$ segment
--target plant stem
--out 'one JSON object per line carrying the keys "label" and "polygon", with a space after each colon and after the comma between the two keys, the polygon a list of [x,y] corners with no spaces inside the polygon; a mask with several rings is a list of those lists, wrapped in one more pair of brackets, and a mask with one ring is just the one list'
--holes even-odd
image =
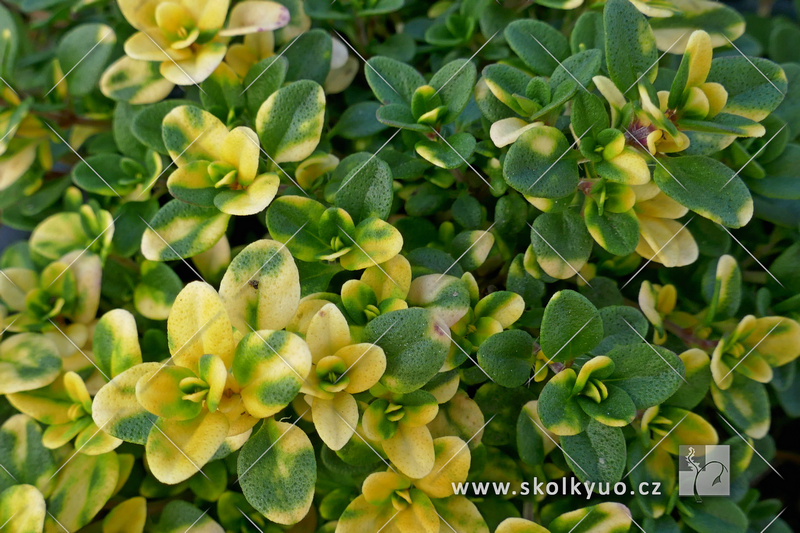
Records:
{"label": "plant stem", "polygon": [[665,319],[664,324],[665,329],[679,338],[688,346],[698,348],[708,352],[713,351],[719,341],[700,338],[696,336],[692,330],[687,328],[682,328],[673,322]]}

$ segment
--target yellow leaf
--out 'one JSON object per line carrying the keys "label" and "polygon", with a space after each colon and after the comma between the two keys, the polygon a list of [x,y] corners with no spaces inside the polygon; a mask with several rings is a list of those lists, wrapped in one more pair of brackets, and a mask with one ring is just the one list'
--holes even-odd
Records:
{"label": "yellow leaf", "polygon": [[217,39],[195,48],[191,57],[172,61],[163,61],[160,66],[160,72],[169,81],[178,85],[197,85],[209,77],[223,60],[228,46],[224,41]]}
{"label": "yellow leaf", "polygon": [[490,136],[494,144],[499,148],[512,144],[524,133],[530,129],[543,125],[543,122],[539,122],[529,123],[519,118],[513,117],[509,117],[493,123],[490,129]]}
{"label": "yellow leaf", "polygon": [[697,245],[691,233],[678,222],[674,220],[655,218],[639,214],[640,238],[635,251],[643,257],[663,264],[668,267],[673,267],[689,265],[697,259],[699,252]]}
{"label": "yellow leaf", "polygon": [[429,497],[422,492],[413,488],[411,491],[412,504],[403,510],[399,512],[395,519],[397,527],[400,533],[439,533],[440,520],[432,503]]}
{"label": "yellow leaf", "polygon": [[415,482],[415,486],[432,498],[445,498],[453,495],[453,483],[460,483],[466,481],[469,470],[471,459],[470,450],[464,441],[457,437],[450,436],[437,438],[433,441],[435,454],[435,461],[431,471],[427,476]]}
{"label": "yellow leaf", "polygon": [[690,35],[684,55],[688,57],[689,67],[686,84],[687,87],[696,87],[704,83],[711,67],[713,49],[710,37],[708,33],[702,30],[696,30]]}
{"label": "yellow leaf", "polygon": [[507,518],[500,523],[494,533],[549,533],[549,530],[538,524],[522,518]]}
{"label": "yellow leaf", "polygon": [[288,24],[290,20],[290,12],[286,7],[276,2],[249,0],[236,4],[230,14],[230,19],[227,28],[218,33],[223,36],[235,36],[278,29]]}
{"label": "yellow leaf", "polygon": [[313,398],[311,409],[315,427],[320,437],[327,446],[335,451],[344,447],[354,434],[354,430],[358,422],[358,408],[355,400],[348,392],[335,393],[334,399],[330,400],[319,398]]}
{"label": "yellow leaf", "polygon": [[345,390],[352,394],[366,391],[380,380],[386,367],[386,359],[383,349],[376,345],[365,343],[361,343],[342,347],[334,355],[341,358],[347,366],[346,376],[350,379]]}
{"label": "yellow leaf", "polygon": [[341,311],[332,303],[327,303],[318,310],[309,323],[305,335],[314,363],[326,356],[335,354],[341,348],[347,346],[352,342],[347,321]]}
{"label": "yellow leaf", "polygon": [[128,38],[124,44],[124,50],[127,56],[136,60],[165,62],[163,61],[185,61],[191,59],[193,54],[190,50],[184,49],[173,49],[168,41],[160,33],[156,32],[147,33],[143,32],[138,32]]}
{"label": "yellow leaf", "polygon": [[435,455],[433,440],[430,432],[426,426],[410,427],[404,424],[400,424],[394,436],[384,441],[383,446],[385,453],[400,472],[411,478],[422,478],[430,473],[434,465]]}
{"label": "yellow leaf", "polygon": [[372,473],[366,478],[362,486],[363,497],[372,505],[380,505],[390,503],[393,494],[397,491],[401,491],[409,488],[412,485],[409,479],[393,471],[387,471]]}
{"label": "yellow leaf", "polygon": [[800,324],[796,321],[789,318],[774,316],[758,318],[755,322],[755,326],[750,333],[744,340],[744,344],[749,348],[753,348],[759,353],[773,366],[781,366],[790,362],[800,356]]}
{"label": "yellow leaf", "polygon": [[150,431],[146,445],[147,463],[152,474],[162,483],[175,484],[187,479],[199,471],[211,458],[228,435],[229,426],[227,418],[219,412],[203,414],[191,420],[181,421],[159,419]]}
{"label": "yellow leaf", "polygon": [[108,514],[104,519],[102,529],[103,533],[141,533],[144,529],[147,516],[146,501],[145,497],[134,497],[117,504]]}
{"label": "yellow leaf", "polygon": [[367,284],[374,292],[378,302],[381,302],[389,298],[394,298],[405,299],[410,289],[412,275],[411,266],[407,259],[401,255],[397,255],[385,262],[379,267],[374,265],[365,269],[361,277],[361,281]]}
{"label": "yellow leaf", "polygon": [[167,324],[169,344],[173,362],[177,365],[184,366],[196,373],[198,369],[198,361],[203,354],[213,354],[219,356],[229,369],[232,362],[234,347],[231,323],[226,310],[220,297],[210,285],[196,281],[188,284],[178,295],[173,305]]}

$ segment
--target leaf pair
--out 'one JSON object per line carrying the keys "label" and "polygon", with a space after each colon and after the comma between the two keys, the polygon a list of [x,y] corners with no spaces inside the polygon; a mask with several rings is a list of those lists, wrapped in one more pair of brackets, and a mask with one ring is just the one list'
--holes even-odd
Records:
{"label": "leaf pair", "polygon": [[342,267],[348,270],[359,270],[383,263],[397,255],[402,247],[402,238],[399,232],[392,226],[380,219],[373,217],[362,220],[356,225],[349,213],[339,208],[325,208],[323,204],[311,199],[297,196],[283,196],[274,202],[266,216],[267,226],[272,237],[285,244],[294,257],[302,261],[313,262],[320,260],[338,260]]}

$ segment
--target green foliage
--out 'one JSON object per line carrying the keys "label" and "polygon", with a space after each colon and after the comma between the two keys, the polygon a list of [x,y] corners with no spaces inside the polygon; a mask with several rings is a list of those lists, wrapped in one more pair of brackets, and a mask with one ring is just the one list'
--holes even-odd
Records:
{"label": "green foliage", "polygon": [[[108,533],[181,532],[433,533],[730,532],[789,530],[783,502],[763,496],[788,494],[765,465],[793,444],[785,430],[800,413],[800,232],[800,75],[798,22],[762,2],[756,15],[708,0],[482,0],[132,1],[12,0],[0,9],[0,529],[28,533],[65,530]],[[729,445],[729,497],[685,497],[684,450],[719,444]],[[7,227],[29,233],[7,244]],[[585,494],[560,493],[580,481]]]}

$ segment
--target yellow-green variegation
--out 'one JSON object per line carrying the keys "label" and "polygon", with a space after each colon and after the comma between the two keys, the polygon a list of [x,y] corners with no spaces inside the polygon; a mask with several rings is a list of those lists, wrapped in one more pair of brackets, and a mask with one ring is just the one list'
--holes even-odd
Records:
{"label": "yellow-green variegation", "polygon": [[713,352],[711,362],[711,370],[716,385],[723,390],[729,389],[733,382],[734,372],[760,383],[769,383],[773,377],[773,368],[782,366],[796,359],[800,354],[800,324],[791,318],[775,316],[770,316],[757,318],[752,315],[747,315],[739,323],[734,331],[718,343]]}
{"label": "yellow-green variegation", "polygon": [[359,420],[359,409],[353,394],[364,392],[377,383],[386,369],[386,357],[381,347],[370,343],[353,343],[345,315],[333,304],[329,303],[320,308],[307,324],[304,333],[312,358],[313,366],[303,387],[306,400],[310,405],[314,425],[322,440],[333,450],[339,450],[352,438]]}
{"label": "yellow-green variegation", "polygon": [[311,507],[317,474],[317,466],[311,442],[305,432],[292,424],[268,419],[243,447],[238,458],[238,473],[243,492],[252,506],[270,520],[279,524],[295,524],[304,518]]}
{"label": "yellow-green variegation", "polygon": [[[226,55],[228,37],[281,28],[289,22],[289,11],[280,3],[268,1],[249,1],[236,5],[228,15],[229,1],[210,0],[196,3],[181,1],[164,4],[134,0],[119,0],[118,5],[124,17],[137,31],[124,44],[126,56],[111,67],[104,77],[103,87],[107,96],[134,103],[150,103],[160,100],[170,91],[173,85],[197,85],[211,75]],[[113,91],[113,86],[140,86],[155,77],[147,71],[156,69],[167,81],[152,80],[164,87],[156,90]]]}
{"label": "yellow-green variegation", "polygon": [[259,142],[256,133],[246,126],[240,126],[230,131],[213,114],[193,106],[179,106],[170,111],[163,120],[162,133],[165,145],[177,168],[170,176],[167,184],[171,194],[179,200],[202,207],[214,207],[229,215],[243,216],[255,214],[265,209],[275,196],[279,183],[278,175],[271,172],[259,173]]}
{"label": "yellow-green variegation", "polygon": [[342,304],[347,312],[349,318],[358,325],[362,325],[379,315],[396,310],[408,307],[407,299],[411,286],[411,265],[403,255],[397,255],[381,265],[374,265],[365,269],[359,280],[349,280],[343,285],[341,290]]}
{"label": "yellow-green variegation", "polygon": [[453,495],[452,483],[464,483],[470,467],[471,455],[466,443],[457,437],[444,437],[434,440],[435,460],[429,474],[415,480],[392,469],[384,472],[376,472],[367,477],[362,486],[362,494],[350,503],[341,516],[335,529],[335,533],[354,533],[359,531],[379,529],[391,520],[393,529],[400,533],[435,533],[452,522],[465,525],[457,531],[472,531],[484,533],[489,530],[474,504],[465,497]]}
{"label": "yellow-green variegation", "polygon": [[361,221],[356,226],[350,215],[344,209],[333,207],[326,209],[324,205],[310,198],[286,195],[279,198],[267,209],[266,222],[271,236],[284,244],[296,259],[308,262],[323,260],[332,261],[338,259],[340,266],[347,270],[361,270],[387,262],[399,253],[403,245],[403,239],[399,231],[390,224],[376,217],[371,217]]}
{"label": "yellow-green variegation", "polygon": [[300,283],[299,274],[293,258],[286,247],[275,241],[269,240],[259,240],[245,247],[231,262],[220,284],[220,294],[233,327],[245,334],[255,330],[280,330],[287,326],[297,311],[300,299]]}

